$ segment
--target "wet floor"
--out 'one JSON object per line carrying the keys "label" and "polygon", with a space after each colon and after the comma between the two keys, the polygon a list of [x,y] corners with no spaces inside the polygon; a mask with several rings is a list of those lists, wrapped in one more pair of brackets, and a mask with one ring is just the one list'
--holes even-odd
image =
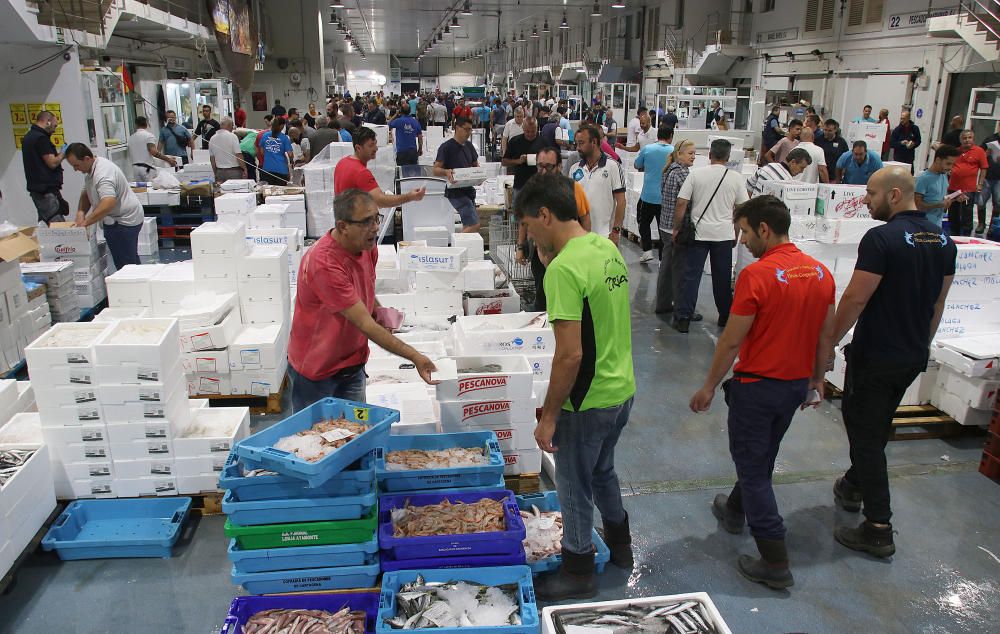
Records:
{"label": "wet floor", "polygon": [[[776,495],[788,528],[788,545],[796,585],[787,592],[775,592],[744,580],[735,569],[737,554],[755,552],[751,538],[722,532],[708,509],[713,496],[730,488],[735,473],[728,455],[724,405],[718,398],[709,413],[694,416],[687,408],[688,398],[702,383],[718,331],[707,277],[702,284],[699,308],[706,319],[681,336],[651,313],[657,266],[638,265],[638,249],[630,244],[623,248],[632,270],[634,359],[639,390],[631,419],[618,448],[617,460],[636,543],[636,568],[630,574],[610,566],[599,579],[600,600],[707,591],[734,632],[841,632],[856,631],[946,633],[994,631],[1000,608],[1000,486],[977,472],[983,437],[895,442],[888,449],[897,551],[890,562],[851,552],[832,540],[833,527],[857,522],[859,517],[833,508],[831,483],[848,465],[847,443],[836,404],[825,403],[819,410],[799,413],[788,432],[776,465]],[[60,561],[50,554],[37,552],[20,571],[16,587],[0,599],[0,632],[179,632],[218,633],[230,601],[240,591],[230,584],[222,517],[206,517],[189,525],[171,560]],[[255,417],[254,428],[269,424],[273,417]]]}

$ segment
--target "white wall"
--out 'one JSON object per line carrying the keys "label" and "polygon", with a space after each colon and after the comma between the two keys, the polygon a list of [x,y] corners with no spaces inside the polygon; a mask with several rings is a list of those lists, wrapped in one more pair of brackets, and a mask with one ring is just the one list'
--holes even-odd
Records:
{"label": "white wall", "polygon": [[[0,121],[0,190],[3,194],[7,218],[0,218],[21,226],[37,224],[37,215],[26,189],[21,152],[16,149],[9,113],[9,103],[60,103],[67,142],[88,141],[81,87],[80,65],[75,51],[71,52],[69,62],[60,57],[38,70],[22,75],[17,70],[61,50],[59,45],[28,45],[0,44],[0,105]],[[84,179],[64,162],[64,177],[63,196],[70,204],[70,209],[74,212]]]}

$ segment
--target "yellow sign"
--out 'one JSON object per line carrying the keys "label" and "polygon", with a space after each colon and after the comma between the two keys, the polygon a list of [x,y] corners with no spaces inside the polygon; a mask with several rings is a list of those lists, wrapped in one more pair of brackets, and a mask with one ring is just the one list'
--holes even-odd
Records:
{"label": "yellow sign", "polygon": [[11,117],[11,124],[15,126],[24,125],[29,125],[29,122],[26,105],[22,103],[11,103],[9,106]]}
{"label": "yellow sign", "polygon": [[62,132],[58,130],[51,135],[50,139],[54,147],[59,151],[62,146],[65,142],[65,138]]}
{"label": "yellow sign", "polygon": [[27,134],[30,129],[31,125],[16,125],[12,127],[15,144],[16,148],[20,150],[22,146],[22,141],[23,137]]}
{"label": "yellow sign", "polygon": [[37,116],[41,111],[45,109],[44,104],[40,103],[28,103],[27,107],[29,119],[32,123],[36,120]]}
{"label": "yellow sign", "polygon": [[354,407],[354,416],[357,421],[369,421],[369,408]]}
{"label": "yellow sign", "polygon": [[20,150],[22,146],[22,138],[30,130],[32,123],[36,120],[38,113],[44,110],[52,112],[57,118],[58,124],[54,132],[51,136],[51,141],[58,150],[65,142],[65,132],[62,124],[61,103],[9,103],[11,118],[12,130],[16,148]]}
{"label": "yellow sign", "polygon": [[61,119],[61,105],[58,103],[44,103],[44,109],[51,112]]}

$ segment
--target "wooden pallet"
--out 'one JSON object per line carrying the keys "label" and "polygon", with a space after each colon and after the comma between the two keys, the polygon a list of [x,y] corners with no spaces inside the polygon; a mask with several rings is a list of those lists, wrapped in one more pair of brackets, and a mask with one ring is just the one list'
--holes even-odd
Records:
{"label": "wooden pallet", "polygon": [[504,477],[506,488],[512,491],[516,494],[536,493],[541,491],[540,474],[523,474],[521,475]]}
{"label": "wooden pallet", "polygon": [[47,533],[51,525],[63,510],[65,506],[61,503],[57,503],[56,507],[46,520],[24,550],[14,562],[10,568],[0,580],[0,595],[6,595],[16,582],[17,572],[19,568],[31,554],[35,552],[44,537]]}
{"label": "wooden pallet", "polygon": [[825,381],[824,392],[826,400],[842,399],[843,395],[843,391],[835,386],[831,383],[829,381]]}
{"label": "wooden pallet", "polygon": [[956,422],[952,417],[931,405],[898,406],[892,422],[892,434],[889,440],[913,440],[951,437],[962,434],[965,427]]}
{"label": "wooden pallet", "polygon": [[282,395],[289,384],[287,373],[282,382],[281,387],[277,393],[272,393],[267,396],[245,395],[216,395],[210,394],[190,395],[190,399],[207,399],[211,405],[217,405],[223,407],[237,407],[248,406],[252,414],[280,414],[282,410]]}
{"label": "wooden pallet", "polygon": [[220,491],[213,491],[185,496],[192,498],[191,512],[204,516],[222,515],[222,500],[224,493]]}

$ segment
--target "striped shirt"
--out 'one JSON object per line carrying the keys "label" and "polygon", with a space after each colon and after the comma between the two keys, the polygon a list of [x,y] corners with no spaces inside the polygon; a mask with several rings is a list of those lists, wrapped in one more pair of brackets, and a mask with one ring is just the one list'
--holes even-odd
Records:
{"label": "striped shirt", "polygon": [[661,210],[659,218],[659,231],[667,233],[673,231],[677,200],[679,192],[690,171],[688,167],[675,162],[669,165],[663,175],[661,183]]}
{"label": "striped shirt", "polygon": [[770,163],[758,169],[754,175],[747,180],[747,189],[752,198],[763,194],[763,186],[765,181],[775,181],[794,180],[785,163],[776,163]]}

